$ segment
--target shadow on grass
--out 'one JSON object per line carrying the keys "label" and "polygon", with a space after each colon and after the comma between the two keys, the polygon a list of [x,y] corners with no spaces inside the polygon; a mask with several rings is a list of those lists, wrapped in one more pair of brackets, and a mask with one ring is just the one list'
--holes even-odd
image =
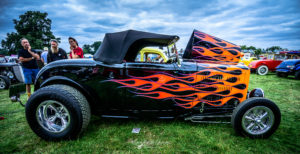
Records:
{"label": "shadow on grass", "polygon": [[[154,118],[140,119],[132,119],[108,118],[104,118],[96,116],[92,116],[91,120],[88,127],[86,131],[86,134],[93,134],[93,132],[97,132],[100,128],[105,129],[107,128],[112,129],[119,128],[120,126],[125,127],[132,127],[130,128],[139,127],[145,127],[150,128],[154,126],[159,127],[167,127],[165,128],[172,127],[178,127],[178,126],[184,129],[188,129],[192,127],[197,127],[206,128],[219,126],[222,127],[226,126],[227,127],[231,127],[231,123],[200,123],[188,121],[186,121],[183,119],[158,119]],[[229,122],[230,119],[225,120]]]}

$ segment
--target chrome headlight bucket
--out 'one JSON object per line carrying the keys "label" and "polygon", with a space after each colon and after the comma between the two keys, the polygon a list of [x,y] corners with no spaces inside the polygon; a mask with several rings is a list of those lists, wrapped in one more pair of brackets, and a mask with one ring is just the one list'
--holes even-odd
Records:
{"label": "chrome headlight bucket", "polygon": [[252,90],[248,93],[248,98],[255,97],[264,97],[264,91],[260,88],[256,88]]}
{"label": "chrome headlight bucket", "polygon": [[10,79],[14,78],[14,75],[10,70],[7,74],[7,75]]}

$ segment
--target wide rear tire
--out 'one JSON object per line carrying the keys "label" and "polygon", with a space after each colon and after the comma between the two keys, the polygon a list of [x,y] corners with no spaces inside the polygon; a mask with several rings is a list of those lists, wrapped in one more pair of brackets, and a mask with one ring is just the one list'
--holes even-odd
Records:
{"label": "wide rear tire", "polygon": [[65,85],[52,85],[45,87],[38,90],[31,96],[26,104],[26,118],[29,125],[35,134],[45,140],[57,140],[74,139],[78,137],[83,131],[87,126],[90,120],[91,114],[90,108],[88,103],[85,97],[79,91],[72,87]]}
{"label": "wide rear tire", "polygon": [[281,114],[279,109],[275,103],[270,100],[264,98],[254,97],[246,100],[240,104],[238,106],[233,112],[232,118],[231,119],[231,123],[233,127],[237,134],[250,137],[251,138],[267,138],[271,136],[277,129],[280,123],[281,119]]}

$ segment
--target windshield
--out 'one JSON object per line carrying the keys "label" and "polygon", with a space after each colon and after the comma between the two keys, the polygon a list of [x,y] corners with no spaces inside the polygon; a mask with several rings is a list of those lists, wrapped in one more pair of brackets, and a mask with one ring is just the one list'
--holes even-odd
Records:
{"label": "windshield", "polygon": [[171,59],[176,59],[177,56],[176,55],[177,51],[175,43],[172,44],[168,46],[148,46],[140,50],[135,60],[135,62],[143,62],[160,63],[168,63],[174,61]]}

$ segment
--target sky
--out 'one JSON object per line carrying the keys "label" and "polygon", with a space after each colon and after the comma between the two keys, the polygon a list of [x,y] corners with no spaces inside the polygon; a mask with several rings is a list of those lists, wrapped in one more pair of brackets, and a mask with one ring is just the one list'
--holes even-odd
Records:
{"label": "sky", "polygon": [[197,0],[87,0],[0,0],[0,40],[5,39],[7,33],[15,32],[14,28],[13,19],[19,19],[19,15],[23,14],[27,11],[34,11],[47,12],[49,17],[52,21],[52,31],[55,36],[61,38],[61,42],[60,46],[68,52],[69,46],[67,38],[71,36],[77,39],[81,48],[84,44],[91,44],[96,41],[102,41],[105,33],[117,32],[130,29],[164,34],[177,35],[181,38],[177,43],[178,48],[185,48],[193,30],[195,29],[228,41],[238,45],[254,46],[260,48],[266,48],[272,46],[279,46],[293,50],[300,50],[300,0]]}

